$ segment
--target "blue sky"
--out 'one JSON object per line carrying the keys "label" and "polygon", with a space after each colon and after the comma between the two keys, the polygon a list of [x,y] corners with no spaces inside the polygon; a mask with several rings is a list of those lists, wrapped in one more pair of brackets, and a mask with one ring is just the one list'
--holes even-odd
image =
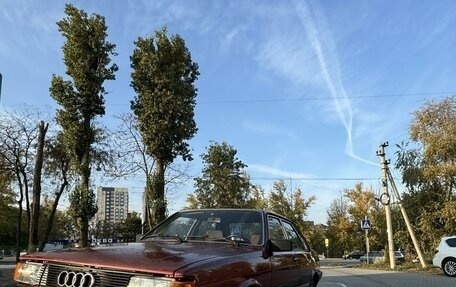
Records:
{"label": "blue sky", "polygon": [[[248,165],[247,171],[254,182],[269,191],[274,180],[280,178],[293,188],[300,187],[305,197],[315,195],[317,199],[306,219],[326,223],[326,211],[331,201],[339,197],[342,191],[362,181],[366,186],[379,190],[381,173],[375,153],[381,143],[389,141],[388,156],[394,162],[395,144],[408,139],[408,129],[413,112],[417,110],[428,100],[441,98],[454,93],[456,41],[454,30],[456,23],[456,1],[337,1],[333,0],[293,1],[216,1],[206,0],[158,1],[71,1],[76,7],[105,16],[108,29],[108,40],[117,45],[118,56],[112,59],[119,67],[116,81],[106,82],[106,114],[101,120],[108,126],[118,125],[112,116],[129,112],[129,101],[135,96],[130,84],[130,57],[136,38],[150,35],[166,24],[170,34],[178,34],[183,37],[201,74],[196,84],[198,89],[196,119],[199,130],[190,143],[195,159],[191,164],[190,174],[199,175],[202,167],[200,156],[211,141],[226,142],[238,150],[238,158]],[[18,110],[25,104],[54,112],[56,106],[48,91],[52,74],[64,75],[61,49],[63,39],[55,23],[64,17],[64,1],[15,1],[2,1],[0,8],[0,71],[3,81],[0,110]],[[139,211],[143,180],[137,176],[109,184],[130,188],[130,208]],[[193,181],[169,194],[170,212],[183,208],[186,194],[192,190]]]}

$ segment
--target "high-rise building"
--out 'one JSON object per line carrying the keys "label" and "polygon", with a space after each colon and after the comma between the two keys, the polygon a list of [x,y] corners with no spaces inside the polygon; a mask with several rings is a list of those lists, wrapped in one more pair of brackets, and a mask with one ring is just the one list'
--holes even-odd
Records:
{"label": "high-rise building", "polygon": [[129,199],[128,188],[118,187],[98,187],[97,192],[97,201],[98,211],[96,216],[98,221],[105,221],[113,223],[123,222],[127,218]]}

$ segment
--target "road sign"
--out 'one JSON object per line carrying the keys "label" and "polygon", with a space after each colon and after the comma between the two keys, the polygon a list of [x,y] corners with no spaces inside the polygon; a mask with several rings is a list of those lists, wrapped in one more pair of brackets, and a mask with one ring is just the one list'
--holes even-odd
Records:
{"label": "road sign", "polygon": [[361,229],[366,230],[370,230],[371,228],[371,224],[370,220],[365,219],[361,221]]}

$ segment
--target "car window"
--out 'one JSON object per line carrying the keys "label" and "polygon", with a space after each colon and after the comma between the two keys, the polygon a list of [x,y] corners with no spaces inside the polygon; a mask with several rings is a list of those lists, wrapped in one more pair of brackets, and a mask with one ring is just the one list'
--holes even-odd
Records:
{"label": "car window", "polygon": [[447,239],[446,242],[448,245],[448,246],[452,247],[456,247],[456,238],[449,238],[451,239]]}
{"label": "car window", "polygon": [[189,233],[189,231],[193,225],[196,221],[196,219],[195,218],[185,217],[177,217],[177,218],[166,225],[162,225],[162,228],[156,229],[155,234],[160,235],[164,235],[175,236],[173,235],[183,236]]}
{"label": "car window", "polygon": [[175,238],[179,238],[183,240],[225,241],[234,240],[238,240],[244,243],[256,245],[261,245],[263,242],[263,224],[261,214],[255,211],[229,210],[210,211],[203,210],[197,211],[179,212],[172,216],[145,237],[157,240]]}
{"label": "car window", "polygon": [[196,226],[192,232],[193,236],[194,235],[200,236],[208,233],[209,230],[217,230],[217,225],[216,223],[204,221],[201,220],[196,222],[198,223],[194,225]]}
{"label": "car window", "polygon": [[283,221],[282,222],[282,223],[288,239],[290,239],[292,242],[292,246],[293,250],[308,250],[307,245],[305,248],[297,232],[294,228],[289,222]]}
{"label": "car window", "polygon": [[268,224],[269,238],[272,239],[286,239],[286,237],[283,231],[282,227],[278,218],[273,217],[269,216],[268,219]]}
{"label": "car window", "polygon": [[262,236],[261,238],[262,230],[262,223],[258,222],[234,222],[236,223],[232,223],[228,224],[228,227],[230,235],[240,235],[248,239],[252,244],[257,245],[261,245],[262,243]]}

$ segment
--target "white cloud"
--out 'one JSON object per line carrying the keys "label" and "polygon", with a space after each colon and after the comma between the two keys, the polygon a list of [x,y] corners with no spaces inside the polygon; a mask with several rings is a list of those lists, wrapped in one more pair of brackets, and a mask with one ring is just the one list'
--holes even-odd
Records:
{"label": "white cloud", "polygon": [[236,25],[235,27],[231,28],[228,31],[225,35],[222,35],[221,46],[221,50],[225,52],[228,52],[233,44],[233,43],[240,34],[246,31],[246,27],[243,25]]}

